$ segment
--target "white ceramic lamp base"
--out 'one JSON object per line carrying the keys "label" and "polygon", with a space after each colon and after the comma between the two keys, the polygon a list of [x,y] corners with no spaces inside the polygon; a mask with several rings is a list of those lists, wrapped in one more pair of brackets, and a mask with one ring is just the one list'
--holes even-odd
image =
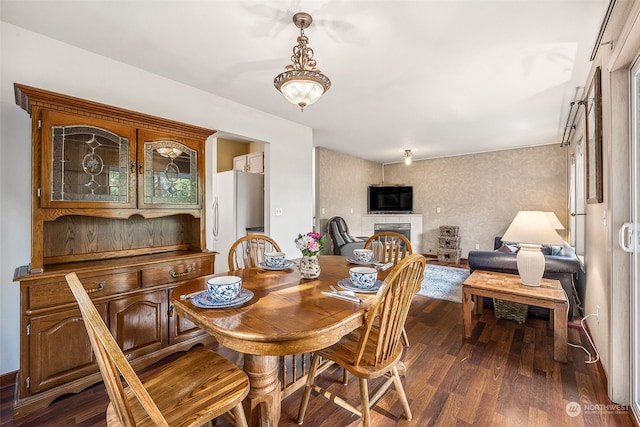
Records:
{"label": "white ceramic lamp base", "polygon": [[516,257],[518,272],[521,278],[522,284],[529,286],[539,286],[543,276],[545,267],[545,259],[540,249],[541,245],[524,244],[520,244],[520,248]]}

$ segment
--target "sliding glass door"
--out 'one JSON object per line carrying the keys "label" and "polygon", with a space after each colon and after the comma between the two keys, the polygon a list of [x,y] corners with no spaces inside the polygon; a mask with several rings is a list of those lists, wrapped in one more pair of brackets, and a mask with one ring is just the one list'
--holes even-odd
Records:
{"label": "sliding glass door", "polygon": [[631,380],[631,395],[632,399],[631,406],[636,418],[640,420],[640,290],[639,281],[640,277],[639,244],[638,234],[640,221],[640,58],[637,58],[632,68],[631,75],[631,162],[630,174],[631,194],[631,221],[625,224],[620,231],[620,245],[627,251],[631,253],[631,267],[630,271],[631,293],[631,368],[632,373]]}

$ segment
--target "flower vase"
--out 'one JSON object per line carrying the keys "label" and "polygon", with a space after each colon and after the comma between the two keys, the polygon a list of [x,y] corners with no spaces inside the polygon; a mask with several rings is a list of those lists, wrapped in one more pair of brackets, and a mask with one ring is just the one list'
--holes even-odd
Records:
{"label": "flower vase", "polygon": [[316,255],[311,256],[303,256],[300,262],[300,271],[302,278],[307,279],[314,279],[319,277],[320,273],[320,267],[318,259]]}

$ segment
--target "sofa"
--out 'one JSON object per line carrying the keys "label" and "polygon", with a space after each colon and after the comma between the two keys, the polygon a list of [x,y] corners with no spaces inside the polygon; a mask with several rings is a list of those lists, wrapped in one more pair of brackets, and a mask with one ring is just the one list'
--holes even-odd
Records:
{"label": "sofa", "polygon": [[[543,277],[546,278],[559,280],[568,297],[569,303],[568,316],[570,320],[575,315],[580,315],[577,309],[575,298],[574,283],[580,270],[581,264],[573,248],[565,241],[562,246],[543,246],[541,250],[545,257],[545,271]],[[496,237],[494,243],[494,251],[470,251],[468,257],[469,271],[480,270],[518,274],[516,259],[518,249],[516,244],[505,244],[501,241],[501,237]],[[549,310],[541,307],[529,306],[528,315],[534,317],[549,318]],[[483,306],[493,308],[493,300],[485,297]]]}

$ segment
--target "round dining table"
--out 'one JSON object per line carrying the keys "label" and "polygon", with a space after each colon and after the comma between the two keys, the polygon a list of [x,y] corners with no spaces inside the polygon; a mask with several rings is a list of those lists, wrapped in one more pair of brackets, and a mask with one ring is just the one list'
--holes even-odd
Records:
{"label": "round dining table", "polygon": [[[253,426],[278,425],[281,409],[281,390],[278,372],[278,361],[280,356],[312,352],[329,346],[337,342],[345,335],[361,326],[364,321],[364,315],[376,293],[356,293],[361,301],[354,302],[333,297],[325,294],[332,291],[331,286],[339,290],[338,281],[349,277],[349,269],[354,266],[344,256],[327,255],[319,257],[321,272],[317,279],[302,279],[298,267],[290,260],[287,268],[282,270],[269,270],[262,268],[247,268],[186,281],[172,291],[170,299],[178,314],[190,320],[226,347],[244,354],[243,369],[249,378],[251,388],[245,404],[248,422]],[[194,305],[190,299],[180,298],[206,289],[207,280],[218,275],[234,275],[242,278],[242,288],[253,292],[251,299],[239,306],[227,308],[201,308]],[[382,281],[389,271],[378,270],[378,278]]]}

